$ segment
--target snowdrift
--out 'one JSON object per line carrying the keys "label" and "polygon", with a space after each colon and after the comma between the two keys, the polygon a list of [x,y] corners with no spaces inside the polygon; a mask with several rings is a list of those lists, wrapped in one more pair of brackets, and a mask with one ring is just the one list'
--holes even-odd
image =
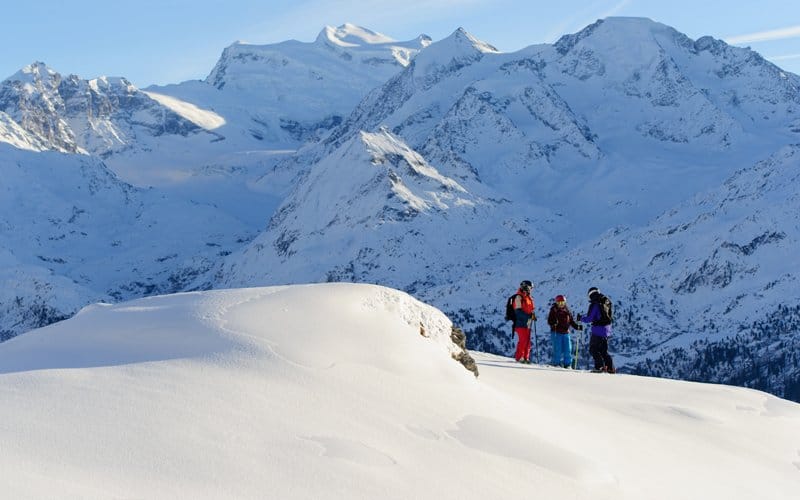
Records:
{"label": "snowdrift", "polygon": [[760,392],[737,388],[625,376],[599,375],[518,365],[506,358],[477,353],[481,374],[478,378],[452,358],[461,352],[451,339],[451,323],[441,312],[398,291],[371,285],[325,284],[192,293],[148,298],[117,305],[92,305],[69,320],[0,343],[0,469],[0,490],[6,498],[323,498],[327,499],[418,498],[487,499],[523,494],[543,498],[675,499],[794,498],[800,483],[800,406]]}

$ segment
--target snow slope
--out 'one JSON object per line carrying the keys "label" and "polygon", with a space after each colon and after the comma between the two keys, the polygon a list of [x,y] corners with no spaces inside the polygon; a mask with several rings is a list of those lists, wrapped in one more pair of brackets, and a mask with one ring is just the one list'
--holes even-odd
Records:
{"label": "snow slope", "polygon": [[763,388],[792,399],[800,398],[800,368],[796,346],[797,323],[799,319],[796,252],[800,239],[800,199],[796,190],[800,179],[800,143],[786,147],[753,166],[739,170],[718,187],[700,194],[667,212],[643,228],[618,228],[592,243],[591,252],[582,247],[550,260],[544,274],[549,277],[539,285],[550,290],[569,279],[588,282],[601,276],[609,294],[617,299],[620,318],[619,333],[624,336],[624,346],[616,345],[637,372],[677,378],[742,384]]}
{"label": "snow slope", "polygon": [[506,358],[477,353],[481,373],[478,379],[451,358],[459,350],[450,340],[450,323],[443,314],[401,292],[370,285],[328,284],[231,290],[153,297],[115,305],[90,305],[73,318],[0,344],[0,422],[2,492],[10,498],[173,498],[480,499],[519,496],[521,492],[543,498],[640,499],[702,498],[712,500],[795,498],[800,482],[800,405],[747,389],[645,378],[556,371],[515,364]]}
{"label": "snow slope", "polygon": [[74,314],[84,304],[101,300],[124,300],[142,295],[183,290],[187,283],[208,269],[219,255],[237,248],[248,235],[247,228],[237,220],[206,204],[192,203],[151,190],[136,188],[118,179],[97,157],[17,149],[6,144],[0,144],[0,282],[0,338],[6,338]]}
{"label": "snow slope", "polygon": [[0,142],[9,144],[17,148],[34,151],[39,151],[47,149],[47,146],[40,140],[30,134],[12,119],[7,113],[0,111]]}
{"label": "snow slope", "polygon": [[[375,133],[363,133],[353,138],[319,163],[301,180],[270,222],[268,229],[240,252],[233,253],[213,276],[218,280],[210,285],[243,286],[254,283],[294,283],[301,275],[310,282],[333,281],[356,281],[389,284],[413,293],[430,297],[437,285],[456,282],[462,274],[476,269],[508,265],[519,250],[529,244],[530,235],[523,229],[531,223],[528,218],[512,213],[505,202],[468,191],[455,179],[445,176],[391,132],[383,129]],[[327,252],[326,248],[336,248],[337,252]]]}

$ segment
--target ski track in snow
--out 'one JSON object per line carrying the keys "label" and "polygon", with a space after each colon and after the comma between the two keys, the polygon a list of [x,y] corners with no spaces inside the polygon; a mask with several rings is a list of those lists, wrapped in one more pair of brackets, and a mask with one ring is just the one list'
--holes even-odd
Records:
{"label": "ski track in snow", "polygon": [[[549,440],[533,435],[523,428],[509,426],[507,422],[477,415],[467,415],[456,423],[457,430],[448,431],[449,435],[466,446],[484,452],[506,458],[523,461],[548,471],[586,483],[615,484],[616,480],[612,474],[601,465],[553,444]],[[483,439],[483,435],[492,435],[492,440]]]}

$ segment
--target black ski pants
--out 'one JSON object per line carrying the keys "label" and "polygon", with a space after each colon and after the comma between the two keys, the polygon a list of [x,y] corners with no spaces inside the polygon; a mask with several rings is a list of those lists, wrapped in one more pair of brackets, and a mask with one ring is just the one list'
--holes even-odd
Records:
{"label": "black ski pants", "polygon": [[604,367],[609,371],[613,372],[614,368],[612,359],[608,352],[608,338],[594,335],[590,337],[589,351],[594,360],[596,370],[600,370]]}

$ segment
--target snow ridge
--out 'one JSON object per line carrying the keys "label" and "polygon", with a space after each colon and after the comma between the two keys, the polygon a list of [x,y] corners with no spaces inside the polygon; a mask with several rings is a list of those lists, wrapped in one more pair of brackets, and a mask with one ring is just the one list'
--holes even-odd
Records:
{"label": "snow ridge", "polygon": [[14,119],[20,127],[48,149],[68,153],[92,154],[104,156],[146,143],[146,138],[167,135],[187,136],[201,130],[198,126],[156,102],[125,79],[102,77],[84,81],[74,74],[65,77],[38,61],[0,83],[0,110]]}
{"label": "snow ridge", "polygon": [[[442,312],[399,291],[379,286],[330,283],[186,293],[146,298],[113,305],[95,303],[67,321],[23,335],[0,345],[0,438],[5,448],[0,457],[0,488],[15,498],[156,498],[188,496],[196,499],[277,497],[289,499],[430,498],[473,500],[510,497],[533,489],[545,498],[654,499],[690,498],[702,489],[705,500],[757,497],[786,500],[796,497],[800,406],[757,391],[624,375],[610,376],[515,364],[509,358],[479,354],[480,376],[476,378],[452,358],[461,351],[452,339],[452,324]],[[642,462],[643,435],[654,454]],[[662,481],[666,472],[680,480]]]}

